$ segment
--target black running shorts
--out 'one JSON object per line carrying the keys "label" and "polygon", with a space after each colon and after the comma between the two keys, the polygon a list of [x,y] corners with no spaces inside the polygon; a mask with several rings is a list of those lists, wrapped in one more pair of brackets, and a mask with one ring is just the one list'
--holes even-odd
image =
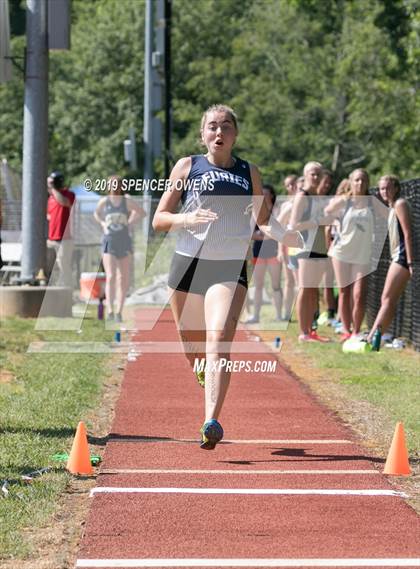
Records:
{"label": "black running shorts", "polygon": [[240,260],[209,260],[186,256],[175,253],[171,263],[169,274],[168,283],[169,287],[176,290],[198,294],[205,295],[208,289],[215,284],[230,282],[236,282],[248,289],[247,268],[246,261]]}

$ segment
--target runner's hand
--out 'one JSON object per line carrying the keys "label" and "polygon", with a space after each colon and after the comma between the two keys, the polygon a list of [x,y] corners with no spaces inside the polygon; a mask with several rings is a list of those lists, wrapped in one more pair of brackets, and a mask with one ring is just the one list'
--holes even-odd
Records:
{"label": "runner's hand", "polygon": [[199,224],[209,223],[217,219],[218,219],[218,214],[214,212],[209,209],[199,208],[192,212],[185,214],[184,223],[184,227],[189,227],[194,225]]}

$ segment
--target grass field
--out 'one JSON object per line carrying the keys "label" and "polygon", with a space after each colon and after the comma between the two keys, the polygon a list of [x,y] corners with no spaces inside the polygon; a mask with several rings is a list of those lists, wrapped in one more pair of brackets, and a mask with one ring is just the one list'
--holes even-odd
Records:
{"label": "grass field", "polygon": [[281,353],[287,361],[287,351],[291,351],[305,362],[325,371],[325,377],[337,380],[341,385],[345,386],[349,400],[367,401],[383,412],[394,425],[398,421],[403,421],[409,450],[412,456],[420,456],[420,413],[419,409],[420,393],[420,354],[409,348],[398,350],[383,348],[379,351],[366,354],[344,354],[338,338],[329,327],[320,327],[319,334],[330,337],[332,342],[328,344],[311,343],[297,344],[298,328],[296,322],[289,324],[287,331],[275,331],[276,324],[268,318],[273,315],[271,307],[263,305],[261,324],[252,327],[256,330],[263,330],[262,335],[265,339],[273,340],[277,335],[286,340]]}
{"label": "grass field", "polygon": [[[7,498],[3,490],[0,499],[0,558],[23,557],[30,553],[30,546],[22,531],[25,527],[35,529],[45,524],[56,506],[57,500],[66,487],[70,476],[64,469],[63,465],[52,460],[51,456],[59,452],[69,452],[78,421],[84,420],[99,401],[102,384],[108,373],[106,364],[110,356],[97,354],[27,354],[27,348],[31,341],[68,341],[72,342],[84,340],[111,341],[114,333],[103,330],[103,323],[93,318],[93,309],[91,317],[83,321],[82,335],[72,332],[34,332],[35,320],[13,319],[3,320],[1,328],[0,359],[1,374],[0,379],[0,484],[7,480]],[[51,467],[50,471],[36,478],[29,484],[22,481],[21,476],[44,467]]]}

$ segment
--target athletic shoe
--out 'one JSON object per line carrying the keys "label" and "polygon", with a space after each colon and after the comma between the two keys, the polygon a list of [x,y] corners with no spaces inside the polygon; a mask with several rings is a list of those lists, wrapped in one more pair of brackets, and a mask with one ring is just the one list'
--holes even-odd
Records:
{"label": "athletic shoe", "polygon": [[314,341],[316,341],[322,343],[329,343],[330,341],[330,339],[326,337],[319,336],[316,331],[312,331],[310,334],[311,339]]}
{"label": "athletic shoe", "polygon": [[348,332],[345,332],[340,335],[339,341],[342,343],[348,340],[348,339],[352,338],[352,334]]}
{"label": "athletic shoe", "polygon": [[300,343],[309,342],[313,342],[315,341],[311,336],[310,334],[300,334],[298,337],[299,344]]}
{"label": "athletic shoe", "polygon": [[361,332],[357,334],[356,333],[352,333],[351,335],[351,339],[355,341],[366,341],[367,339],[367,334]]}
{"label": "athletic shoe", "polygon": [[197,380],[198,384],[203,388],[205,387],[205,371],[203,370],[201,371],[196,371],[195,373]]}
{"label": "athletic shoe", "polygon": [[259,318],[253,317],[245,321],[245,324],[258,324],[259,322]]}
{"label": "athletic shoe", "polygon": [[116,315],[115,313],[115,322],[120,323],[122,323],[122,317],[121,313],[117,313]]}
{"label": "athletic shoe", "polygon": [[224,432],[222,427],[220,423],[215,419],[211,419],[210,421],[204,423],[200,430],[201,436],[201,440],[200,447],[205,450],[213,450],[217,444],[222,440]]}

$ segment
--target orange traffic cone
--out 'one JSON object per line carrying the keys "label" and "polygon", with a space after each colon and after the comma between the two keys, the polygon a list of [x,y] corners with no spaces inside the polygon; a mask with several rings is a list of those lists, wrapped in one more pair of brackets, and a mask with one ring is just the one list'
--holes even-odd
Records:
{"label": "orange traffic cone", "polygon": [[412,473],[409,465],[408,456],[405,440],[404,428],[402,422],[398,422],[396,426],[393,438],[386,462],[383,473],[397,476],[402,475],[409,475]]}
{"label": "orange traffic cone", "polygon": [[93,470],[91,465],[89,449],[88,445],[86,428],[83,422],[79,422],[66,468],[73,474],[80,474],[89,475],[93,473]]}

